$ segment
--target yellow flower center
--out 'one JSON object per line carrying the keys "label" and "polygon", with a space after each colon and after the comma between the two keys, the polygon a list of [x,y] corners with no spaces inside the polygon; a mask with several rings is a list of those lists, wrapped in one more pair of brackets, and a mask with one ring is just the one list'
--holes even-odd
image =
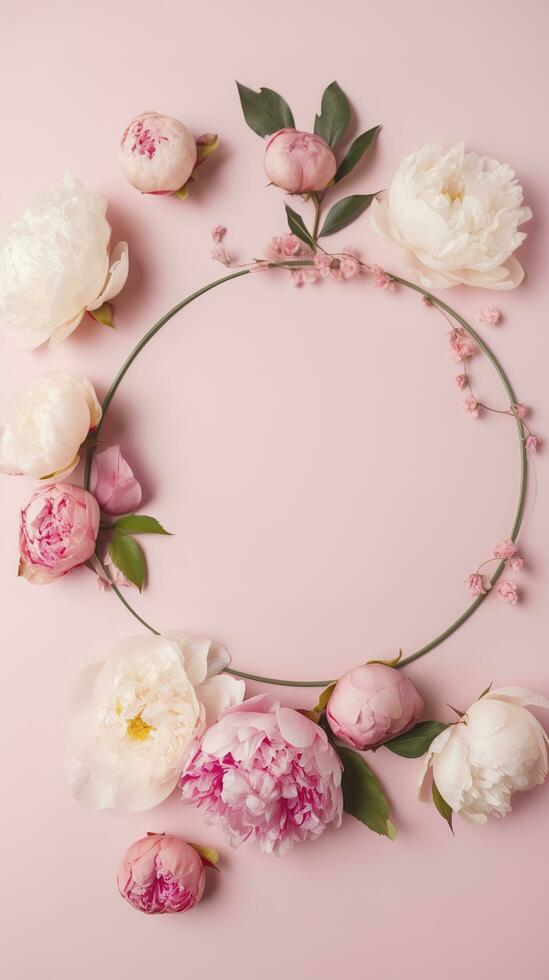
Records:
{"label": "yellow flower center", "polygon": [[443,193],[453,205],[456,201],[463,204],[464,191],[463,187],[456,181],[451,181],[443,188]]}
{"label": "yellow flower center", "polygon": [[[150,725],[143,720],[140,713],[132,718],[127,720],[126,734],[131,740],[140,741],[146,740],[150,732],[155,730],[154,726]],[[122,708],[118,704],[116,710],[118,715],[121,715]]]}

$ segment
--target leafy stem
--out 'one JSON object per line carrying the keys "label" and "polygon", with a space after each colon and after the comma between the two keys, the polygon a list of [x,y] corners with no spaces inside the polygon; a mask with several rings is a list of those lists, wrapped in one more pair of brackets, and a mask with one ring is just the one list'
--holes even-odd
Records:
{"label": "leafy stem", "polygon": [[313,240],[316,246],[318,237],[319,227],[321,212],[321,204],[320,199],[317,193],[313,192],[311,196],[314,206],[315,211],[313,228],[312,235]]}

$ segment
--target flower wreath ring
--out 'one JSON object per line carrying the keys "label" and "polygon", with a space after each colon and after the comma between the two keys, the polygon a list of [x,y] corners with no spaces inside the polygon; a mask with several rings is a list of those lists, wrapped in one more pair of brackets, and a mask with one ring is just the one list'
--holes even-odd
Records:
{"label": "flower wreath ring", "polygon": [[[147,331],[131,352],[118,372],[109,388],[102,405],[102,416],[88,446],[83,483],[84,489],[88,490],[90,485],[92,465],[100,431],[115,394],[131,365],[156,334],[177,314],[192,302],[216,287],[248,274],[252,269],[246,268],[231,273],[209,283],[187,296],[164,315]],[[502,365],[492,350],[468,322],[447,304],[422,287],[399,276],[387,273],[390,281],[417,292],[431,305],[460,325],[492,364],[512,406],[517,400],[510,381]],[[485,592],[476,597],[459,617],[418,650],[403,658],[395,665],[399,668],[427,654],[459,629],[479,607],[487,596]],[[520,482],[515,515],[509,538],[514,542],[518,535],[524,514],[528,465],[521,421],[516,416],[515,420],[518,436],[520,468]],[[246,672],[227,667],[227,672],[237,677],[265,684],[293,687],[325,688],[333,683],[333,679],[297,680],[270,677]],[[147,622],[124,596],[115,582],[111,581],[112,589],[131,614],[147,629],[155,635],[162,635],[160,631]],[[305,260],[268,263],[268,267],[289,269],[313,265],[313,261]],[[490,580],[491,585],[495,584],[504,570],[506,560],[500,560]],[[112,578],[99,557],[105,576]]]}

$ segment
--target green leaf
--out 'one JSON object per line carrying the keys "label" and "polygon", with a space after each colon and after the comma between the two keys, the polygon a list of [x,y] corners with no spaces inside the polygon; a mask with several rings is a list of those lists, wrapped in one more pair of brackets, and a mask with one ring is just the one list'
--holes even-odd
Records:
{"label": "green leaf", "polygon": [[322,691],[317,704],[314,711],[320,714],[324,711],[335,688],[337,682],[334,682],[331,684]]}
{"label": "green leaf", "polygon": [[112,528],[121,532],[130,533],[151,533],[168,535],[169,534],[155,518],[150,516],[145,515],[129,514],[116,519],[112,524]]}
{"label": "green leaf", "polygon": [[448,824],[453,835],[454,833],[452,822],[453,812],[450,806],[442,796],[433,779],[432,790],[432,795],[433,801],[437,810],[443,818]]}
{"label": "green leaf", "polygon": [[393,840],[396,835],[396,830],[394,826],[389,820],[389,804],[377,779],[359,754],[347,748],[337,745],[336,749],[344,766],[342,785],[344,804],[344,810],[352,815],[378,834],[384,835]]}
{"label": "green leaf", "polygon": [[315,243],[301,216],[290,207],[285,205],[287,220],[290,230],[303,242],[314,249],[315,247]]}
{"label": "green leaf", "polygon": [[237,82],[237,86],[245,119],[249,127],[261,137],[268,136],[281,129],[289,127],[294,128],[295,124],[292,112],[285,100],[276,92],[268,88],[262,88],[257,92]]}
{"label": "green leaf", "polygon": [[412,729],[384,743],[384,747],[390,750],[396,754],[405,758],[418,758],[426,753],[435,737],[449,726],[445,723],[434,721],[423,721],[414,726]]}
{"label": "green leaf", "polygon": [[334,180],[336,183],[349,174],[360,160],[366,151],[373,143],[382,126],[376,126],[357,137],[353,142],[338,167]]}
{"label": "green leaf", "polygon": [[346,96],[335,80],[325,90],[322,97],[320,115],[315,115],[314,133],[324,138],[332,148],[338,145],[344,136],[348,128],[351,114],[350,106]]}
{"label": "green leaf", "polygon": [[129,581],[136,585],[141,592],[145,578],[146,567],[144,554],[139,544],[133,538],[115,531],[109,544],[109,553],[113,563]]}
{"label": "green leaf", "polygon": [[368,195],[353,195],[345,198],[336,203],[330,210],[327,215],[326,219],[320,232],[318,237],[325,237],[333,234],[343,229],[357,218],[362,212],[368,208],[376,195],[370,194]]}
{"label": "green leaf", "polygon": [[109,302],[105,302],[99,308],[92,310],[88,310],[88,312],[92,318],[103,325],[107,326],[114,329],[113,316],[113,307]]}

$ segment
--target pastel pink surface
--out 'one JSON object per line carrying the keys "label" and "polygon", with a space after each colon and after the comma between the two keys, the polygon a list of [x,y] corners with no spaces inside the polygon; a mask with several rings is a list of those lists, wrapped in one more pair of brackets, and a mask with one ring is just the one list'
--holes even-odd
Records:
{"label": "pastel pink surface", "polygon": [[[375,291],[362,280],[294,290],[282,275],[261,274],[208,294],[167,327],[133,368],[116,398],[103,436],[121,445],[144,488],[143,511],[154,513],[175,537],[146,540],[152,580],[138,608],[158,626],[200,632],[226,643],[238,667],[285,676],[333,676],[366,659],[410,651],[429,639],[467,605],[465,578],[510,529],[519,482],[514,428],[504,419],[470,419],[464,414],[442,322],[408,293]],[[548,434],[547,385],[546,166],[549,151],[542,75],[549,16],[542,0],[465,3],[393,0],[373,8],[351,0],[340,14],[329,3],[184,5],[158,0],[153,9],[119,0],[91,5],[4,0],[1,37],[4,145],[0,225],[16,217],[32,193],[69,170],[109,198],[114,240],[130,242],[130,278],[116,302],[116,333],[88,321],[60,349],[18,355],[1,334],[3,388],[52,368],[86,371],[101,395],[133,344],[156,318],[187,293],[222,273],[210,260],[210,228],[220,222],[230,228],[226,244],[243,260],[284,229],[282,192],[265,186],[261,141],[244,126],[233,79],[282,91],[294,109],[297,127],[311,127],[323,87],[336,77],[355,103],[357,132],[381,122],[385,126],[370,163],[348,181],[346,194],[386,187],[403,153],[430,139],[447,138],[513,163],[535,214],[519,256],[529,275],[523,286],[506,296],[461,289],[445,295],[469,318],[491,303],[505,311],[502,325],[479,327],[509,370],[518,398],[534,406],[533,429]],[[246,848],[231,853],[219,832],[174,798],[148,815],[88,814],[67,796],[62,775],[62,688],[71,672],[138,628],[115,598],[100,591],[85,569],[42,591],[17,580],[17,509],[35,484],[22,478],[2,480],[0,584],[3,610],[3,899],[9,980],[47,974],[60,980],[160,976],[178,966],[188,975],[244,980],[368,973],[386,978],[545,977],[545,878],[547,786],[518,799],[510,819],[478,829],[456,819],[456,839],[431,808],[414,801],[418,765],[381,751],[370,759],[391,798],[399,835],[392,845],[347,817],[341,829],[276,860]],[[534,457],[525,527],[520,539],[522,602],[514,608],[492,598],[451,640],[409,669],[431,716],[451,720],[447,701],[464,707],[489,684],[519,684],[547,694],[547,454]],[[126,846],[149,830],[173,833],[220,850],[225,873],[209,877],[205,898],[190,916],[139,917],[116,893],[116,871]],[[139,196],[118,170],[117,143],[129,119],[148,108],[180,117],[194,134],[218,130],[223,148],[203,168],[188,201]],[[333,242],[361,246],[364,257],[404,273],[401,254],[374,234],[366,215]],[[317,692],[276,691],[291,706],[313,706]],[[503,398],[490,371],[478,369],[485,397]]]}

